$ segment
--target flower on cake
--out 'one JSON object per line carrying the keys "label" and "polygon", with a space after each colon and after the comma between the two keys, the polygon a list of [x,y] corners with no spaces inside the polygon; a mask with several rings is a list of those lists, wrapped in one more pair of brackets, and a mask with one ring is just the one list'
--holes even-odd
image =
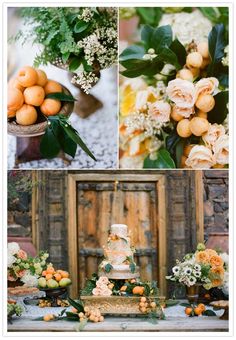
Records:
{"label": "flower on cake", "polygon": [[111,284],[107,277],[103,276],[101,276],[96,282],[96,287],[92,290],[92,294],[96,296],[108,296],[112,295],[112,290],[113,286],[110,290],[109,285]]}

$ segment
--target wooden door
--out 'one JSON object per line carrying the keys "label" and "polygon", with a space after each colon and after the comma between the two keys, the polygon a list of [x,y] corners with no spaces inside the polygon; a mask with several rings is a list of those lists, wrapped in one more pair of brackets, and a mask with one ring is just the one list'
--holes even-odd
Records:
{"label": "wooden door", "polygon": [[[74,274],[73,280],[78,283],[77,292],[84,286],[86,278],[90,277],[93,273],[98,271],[98,266],[102,259],[103,253],[103,246],[106,245],[109,229],[113,223],[122,223],[127,224],[131,235],[131,243],[136,247],[135,259],[137,264],[140,268],[141,279],[162,281],[163,287],[163,267],[165,270],[165,263],[162,263],[165,256],[165,249],[166,245],[163,240],[160,246],[160,240],[165,234],[164,221],[163,216],[160,223],[160,205],[165,201],[164,192],[160,187],[160,183],[163,178],[156,175],[147,178],[146,176],[110,175],[100,176],[102,175],[90,175],[92,176],[76,175],[69,175],[69,198],[72,205],[69,205],[69,228],[70,232],[69,239],[69,250],[74,249],[69,257],[70,265],[70,272]],[[161,248],[164,249],[161,253],[161,259],[158,252]],[[165,212],[163,209],[161,215]]]}

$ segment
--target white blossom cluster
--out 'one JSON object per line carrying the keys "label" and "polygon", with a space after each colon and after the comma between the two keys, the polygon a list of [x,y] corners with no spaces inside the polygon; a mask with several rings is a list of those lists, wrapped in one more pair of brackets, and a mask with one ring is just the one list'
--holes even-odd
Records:
{"label": "white blossom cluster", "polygon": [[225,54],[225,55],[222,59],[222,64],[225,66],[229,66],[229,46],[226,46],[224,50]]}
{"label": "white blossom cluster", "polygon": [[90,89],[92,88],[92,87],[99,79],[94,72],[79,72],[78,74],[74,75],[71,81],[72,85],[73,84],[79,85],[84,92],[88,94]]}
{"label": "white blossom cluster", "polygon": [[78,15],[78,19],[83,21],[87,22],[91,21],[92,17],[93,19],[94,11],[92,11],[89,7],[88,9],[87,7],[83,9],[81,14]]}

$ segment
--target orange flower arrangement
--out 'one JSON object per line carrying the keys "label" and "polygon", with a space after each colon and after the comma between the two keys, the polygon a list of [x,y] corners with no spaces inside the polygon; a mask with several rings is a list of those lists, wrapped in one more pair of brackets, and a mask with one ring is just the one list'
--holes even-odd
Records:
{"label": "orange flower arrangement", "polygon": [[199,263],[208,264],[210,259],[210,258],[209,254],[205,251],[200,251],[196,253],[195,257],[197,262]]}
{"label": "orange flower arrangement", "polygon": [[214,255],[210,257],[210,263],[212,267],[222,267],[224,263],[221,257],[217,255]]}

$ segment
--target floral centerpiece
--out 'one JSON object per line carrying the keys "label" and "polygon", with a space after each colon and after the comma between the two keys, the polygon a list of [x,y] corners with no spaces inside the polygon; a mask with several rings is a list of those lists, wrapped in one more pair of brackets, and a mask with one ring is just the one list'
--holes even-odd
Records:
{"label": "floral centerpiece", "polygon": [[8,275],[7,279],[11,282],[16,282],[16,281],[29,287],[38,287],[38,279],[42,273],[47,267],[47,263],[46,261],[49,256],[50,255],[46,252],[41,251],[38,256],[34,257],[28,256],[26,252],[20,248],[19,244],[15,242],[10,242],[12,243],[8,243],[8,260],[7,258]]}
{"label": "floral centerpiece", "polygon": [[[171,25],[155,26],[143,25],[141,32],[141,41],[126,48],[120,55],[121,73],[125,78],[121,78],[120,95],[120,109],[121,121],[120,130],[121,168],[174,168],[179,167],[196,169],[226,167],[228,163],[229,146],[228,125],[228,54],[227,49],[228,41],[227,32],[224,24],[220,23],[209,29],[207,38],[203,33],[202,39],[197,39],[194,32],[188,42],[178,39],[180,34],[172,29]],[[185,12],[186,16],[191,15]]]}
{"label": "floral centerpiece", "polygon": [[25,29],[21,31],[17,34],[16,39],[23,39],[23,41],[32,40],[34,44],[39,44],[42,48],[40,52],[35,58],[35,66],[51,63],[64,68],[74,73],[72,83],[79,85],[83,91],[87,93],[98,80],[99,70],[107,68],[114,64],[117,59],[117,9],[112,7],[30,7],[20,9],[20,14],[25,20]]}
{"label": "floral centerpiece", "polygon": [[224,253],[220,253],[215,250],[209,248],[205,248],[205,245],[200,243],[197,247],[197,249],[194,253],[186,254],[182,261],[176,259],[176,265],[172,269],[172,274],[166,277],[167,279],[184,285],[187,287],[191,287],[197,284],[203,286],[207,290],[209,290],[216,287],[223,290],[228,296],[228,254]]}

